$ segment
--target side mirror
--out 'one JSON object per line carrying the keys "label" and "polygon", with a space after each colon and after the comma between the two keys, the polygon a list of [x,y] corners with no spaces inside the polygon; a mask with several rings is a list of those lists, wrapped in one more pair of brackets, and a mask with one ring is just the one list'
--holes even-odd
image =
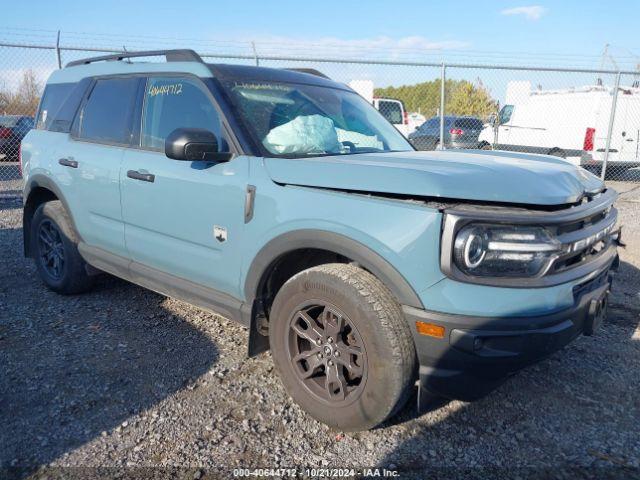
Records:
{"label": "side mirror", "polygon": [[218,152],[219,145],[215,134],[205,129],[193,128],[178,128],[169,134],[165,140],[165,153],[167,157],[175,160],[188,161],[206,161],[225,162],[231,159],[232,154],[229,152]]}

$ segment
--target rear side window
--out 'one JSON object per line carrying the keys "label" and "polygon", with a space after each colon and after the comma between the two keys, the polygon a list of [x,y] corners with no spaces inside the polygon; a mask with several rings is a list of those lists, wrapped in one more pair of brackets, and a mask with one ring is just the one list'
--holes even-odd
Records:
{"label": "rear side window", "polygon": [[474,118],[458,118],[454,123],[454,127],[457,128],[475,130],[480,130],[483,128],[483,124],[481,120]]}
{"label": "rear side window", "polygon": [[178,128],[199,128],[211,131],[221,140],[221,126],[218,114],[208,95],[197,79],[178,77],[154,77],[149,79],[146,87],[141,136],[141,147],[163,150],[165,138],[173,131]]}
{"label": "rear side window", "polygon": [[137,90],[140,78],[110,78],[97,80],[84,106],[79,119],[78,137],[83,139],[106,143],[128,144],[131,136],[132,112],[134,107]]}
{"label": "rear side window", "polygon": [[75,83],[63,83],[59,84],[48,84],[45,88],[39,107],[36,119],[36,128],[41,129],[48,130],[56,114],[60,108],[65,102],[69,95],[76,85]]}
{"label": "rear side window", "polygon": [[379,101],[378,108],[379,112],[392,124],[400,124],[403,122],[401,105],[399,102],[385,101]]}

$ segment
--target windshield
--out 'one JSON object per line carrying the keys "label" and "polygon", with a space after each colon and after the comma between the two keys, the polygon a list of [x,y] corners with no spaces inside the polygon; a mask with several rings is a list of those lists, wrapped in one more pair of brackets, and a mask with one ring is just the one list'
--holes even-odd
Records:
{"label": "windshield", "polygon": [[414,150],[407,140],[385,120],[375,108],[356,93],[341,89],[299,84],[263,82],[230,82],[226,86],[241,117],[258,144],[271,156],[302,157],[324,155],[342,155],[364,153]]}

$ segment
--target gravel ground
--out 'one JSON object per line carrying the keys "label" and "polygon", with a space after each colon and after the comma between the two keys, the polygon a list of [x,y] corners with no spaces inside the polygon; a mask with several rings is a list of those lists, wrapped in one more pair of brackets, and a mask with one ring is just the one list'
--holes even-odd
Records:
{"label": "gravel ground", "polygon": [[[640,184],[621,183],[615,187],[624,192],[619,203],[627,243],[608,321],[595,337],[582,337],[545,361],[523,371],[487,397],[474,403],[431,401],[418,416],[414,400],[389,424],[370,432],[344,434],[330,429],[310,418],[288,399],[277,377],[269,354],[246,360],[247,330],[225,319],[108,276],[101,279],[95,291],[81,296],[63,297],[44,289],[31,262],[22,257],[21,209],[18,201],[0,200],[0,396],[0,467],[20,467],[28,469],[4,470],[10,476],[45,475],[60,471],[57,466],[118,467],[120,472],[137,471],[131,467],[163,466],[170,469],[143,470],[145,476],[166,471],[185,478],[230,477],[234,467],[384,467],[398,471],[401,477],[422,478],[426,475],[504,477],[507,468],[521,467],[520,475],[563,472],[564,478],[638,475],[640,464],[640,212]],[[113,474],[116,470],[89,470],[89,476]]]}

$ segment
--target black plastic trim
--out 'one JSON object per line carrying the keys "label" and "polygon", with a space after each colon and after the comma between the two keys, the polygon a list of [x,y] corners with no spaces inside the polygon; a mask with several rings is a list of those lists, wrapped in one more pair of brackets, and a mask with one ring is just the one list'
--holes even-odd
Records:
{"label": "black plastic trim", "polygon": [[109,252],[97,247],[90,246],[82,241],[78,246],[79,251],[85,261],[94,267],[161,294],[167,296],[181,300],[213,313],[219,314],[246,326],[250,324],[242,301],[222,292],[167,273]]}
{"label": "black plastic trim", "polygon": [[[70,220],[72,228],[78,239],[81,239],[74,220],[72,212],[66,199],[61,190],[49,177],[42,174],[29,175],[28,181],[25,185],[23,191],[23,203],[26,207],[28,203],[29,197],[34,190],[38,188],[42,188],[50,191],[60,200],[68,215]],[[26,217],[27,213],[26,208],[23,212],[23,243],[24,253],[26,257],[30,257],[30,249],[28,243],[30,236],[30,223],[31,219]]]}
{"label": "black plastic trim", "polygon": [[286,233],[269,241],[256,255],[247,273],[244,290],[247,302],[251,303],[257,297],[264,275],[279,257],[294,250],[313,248],[331,251],[351,259],[359,264],[378,278],[386,285],[400,303],[417,308],[423,308],[423,304],[414,290],[403,276],[390,264],[378,254],[361,243],[336,233],[322,230],[306,229]]}
{"label": "black plastic trim", "polygon": [[193,62],[204,63],[201,57],[194,51],[190,49],[171,49],[169,50],[135,51],[136,52],[123,52],[107,55],[92,57],[78,60],[67,63],[65,68],[81,65],[85,65],[102,61],[120,61],[126,59],[133,58],[159,56],[165,56],[167,62]]}
{"label": "black plastic trim", "polygon": [[[591,307],[594,303],[606,298],[610,289],[612,277],[611,273],[603,272],[601,276],[583,284],[586,288],[579,294],[575,294],[574,304],[568,308],[547,314],[531,316],[489,317],[434,312],[402,306],[406,321],[410,324],[420,366],[419,373],[420,385],[430,391],[445,397],[469,401],[481,398],[518,370],[541,360],[562,348],[581,334],[589,334]],[[435,338],[419,334],[414,326],[416,321],[436,324],[445,328],[445,338]]]}

